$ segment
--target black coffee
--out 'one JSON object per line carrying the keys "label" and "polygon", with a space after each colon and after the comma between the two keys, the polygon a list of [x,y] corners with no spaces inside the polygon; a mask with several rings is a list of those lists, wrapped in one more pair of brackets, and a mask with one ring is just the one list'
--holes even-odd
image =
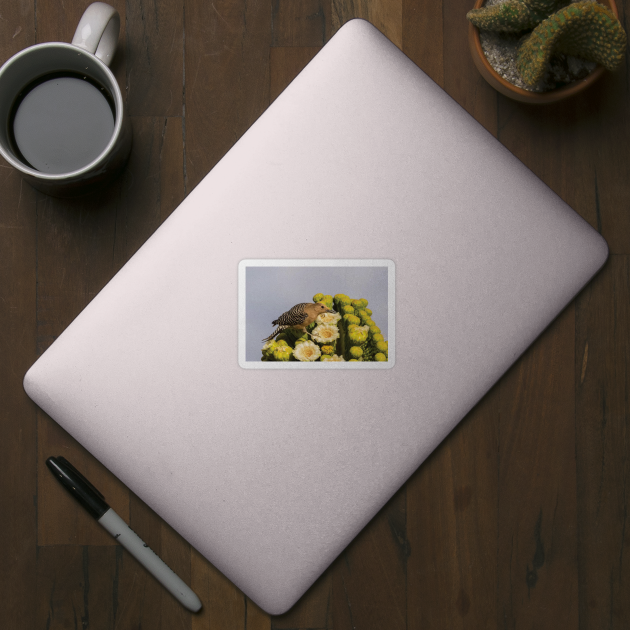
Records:
{"label": "black coffee", "polygon": [[106,147],[112,137],[114,129],[114,109],[111,97],[105,88],[82,76],[67,73],[62,75],[56,74],[41,78],[27,86],[18,97],[14,106],[11,129],[16,152],[21,159],[33,168],[44,173],[57,174],[72,172],[84,167],[98,157]]}

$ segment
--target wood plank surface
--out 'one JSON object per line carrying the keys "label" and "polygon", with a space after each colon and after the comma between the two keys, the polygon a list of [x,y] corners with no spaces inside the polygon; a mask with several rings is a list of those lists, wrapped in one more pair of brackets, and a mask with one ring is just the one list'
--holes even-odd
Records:
{"label": "wood plank surface", "polygon": [[[33,587],[37,573],[37,408],[26,400],[22,388],[23,374],[37,357],[35,336],[37,264],[35,234],[36,226],[36,194],[4,160],[0,157],[0,444],[3,448],[0,460],[0,541],[0,620],[10,620],[16,629],[36,627]],[[0,63],[26,47],[36,43],[34,4],[27,0],[2,5],[0,12]]]}
{"label": "wood plank surface", "polygon": [[[133,150],[125,171],[105,192],[74,200],[53,199],[31,189],[8,164],[0,160],[0,444],[5,445],[0,474],[0,626],[17,630],[94,629],[229,630],[378,630],[566,628],[624,630],[630,626],[629,430],[630,276],[630,63],[575,99],[541,108],[515,102],[497,94],[478,74],[468,53],[466,13],[473,0],[169,0],[111,1],[121,14],[121,38],[112,68],[125,97],[133,128]],[[370,21],[606,238],[612,255],[602,271],[493,388],[288,613],[277,617],[263,612],[26,397],[21,382],[27,369],[117,272],[344,23],[357,16]],[[64,454],[87,474],[116,510],[197,592],[205,606],[198,615],[185,610],[55,484],[44,464],[46,456]],[[47,41],[69,41],[89,0],[0,0],[0,64],[27,45]],[[617,3],[624,25],[630,0]]]}
{"label": "wood plank surface", "polygon": [[578,512],[578,560],[579,612],[581,628],[630,628],[630,568],[627,560],[630,553],[630,531],[627,520],[630,497],[630,434],[628,430],[630,374],[628,363],[630,355],[630,259],[625,255],[613,255],[607,265],[606,273],[601,273],[576,301],[576,348],[575,365],[577,482]]}

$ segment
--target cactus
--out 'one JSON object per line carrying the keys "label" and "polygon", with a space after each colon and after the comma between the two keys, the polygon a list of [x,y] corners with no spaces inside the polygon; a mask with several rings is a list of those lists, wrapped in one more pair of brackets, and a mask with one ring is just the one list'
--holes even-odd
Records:
{"label": "cactus", "polygon": [[362,357],[363,353],[363,349],[359,346],[352,346],[349,350],[349,355],[354,359],[358,360]]}
{"label": "cactus", "polygon": [[294,355],[297,360],[306,362],[315,361],[319,359],[321,355],[321,351],[318,345],[310,341],[305,341],[297,346],[293,352]]}
{"label": "cactus", "polygon": [[388,361],[387,360],[387,358],[385,354],[379,352],[374,356],[374,360],[380,362]]}
{"label": "cactus", "polygon": [[347,326],[352,324],[359,325],[361,324],[361,320],[357,316],[349,314],[343,315],[343,319]]}
{"label": "cactus", "polygon": [[[261,361],[348,362],[387,360],[387,343],[372,318],[372,311],[367,308],[368,303],[367,299],[352,299],[344,294],[337,294],[333,297],[327,294],[318,293],[313,296],[313,302],[322,302],[331,308],[336,307],[336,312],[320,314],[315,321],[307,327],[307,332],[295,329],[288,329],[277,335],[275,339],[264,343]],[[377,359],[377,354],[386,357]]]}
{"label": "cactus", "polygon": [[501,3],[469,11],[466,16],[472,24],[483,30],[507,33],[516,33],[532,29],[550,15],[568,3],[568,0],[508,0]]}
{"label": "cactus", "polygon": [[369,329],[366,327],[357,327],[350,331],[349,330],[348,337],[353,346],[361,345],[367,341],[368,337]]}
{"label": "cactus", "polygon": [[275,361],[289,361],[293,354],[293,350],[290,346],[286,345],[279,345],[275,348],[273,352],[273,356]]}
{"label": "cactus", "polygon": [[614,14],[607,8],[597,3],[587,1],[577,2],[565,7],[539,24],[520,46],[517,59],[517,67],[524,81],[530,85],[534,85],[544,77],[551,56],[555,53],[564,53],[599,63],[610,71],[616,69],[623,59],[627,42],[626,34]]}

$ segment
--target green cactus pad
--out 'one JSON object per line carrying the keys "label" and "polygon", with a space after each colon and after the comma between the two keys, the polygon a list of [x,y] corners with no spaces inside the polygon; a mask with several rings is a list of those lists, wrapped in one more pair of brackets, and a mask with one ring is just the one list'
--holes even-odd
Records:
{"label": "green cactus pad", "polygon": [[567,4],[567,0],[509,0],[505,2],[469,11],[466,16],[470,22],[482,30],[509,33],[515,33],[534,28],[546,18],[563,6]]}
{"label": "green cactus pad", "polygon": [[581,1],[565,7],[539,24],[525,40],[519,49],[517,60],[517,68],[523,79],[528,85],[534,85],[542,79],[547,71],[550,58],[555,53],[564,53],[597,63],[609,70],[614,70],[620,65],[625,53],[627,41],[626,33],[613,13],[607,8],[595,2]]}

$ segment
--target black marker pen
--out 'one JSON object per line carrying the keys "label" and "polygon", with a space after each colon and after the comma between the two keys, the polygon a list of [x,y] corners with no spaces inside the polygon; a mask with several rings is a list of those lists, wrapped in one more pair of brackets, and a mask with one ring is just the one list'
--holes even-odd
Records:
{"label": "black marker pen", "polygon": [[46,464],[60,482],[85,509],[160,582],[181,604],[191,611],[196,612],[203,606],[197,596],[129,527],[121,517],[106,503],[102,494],[75,468],[63,457],[49,457]]}

